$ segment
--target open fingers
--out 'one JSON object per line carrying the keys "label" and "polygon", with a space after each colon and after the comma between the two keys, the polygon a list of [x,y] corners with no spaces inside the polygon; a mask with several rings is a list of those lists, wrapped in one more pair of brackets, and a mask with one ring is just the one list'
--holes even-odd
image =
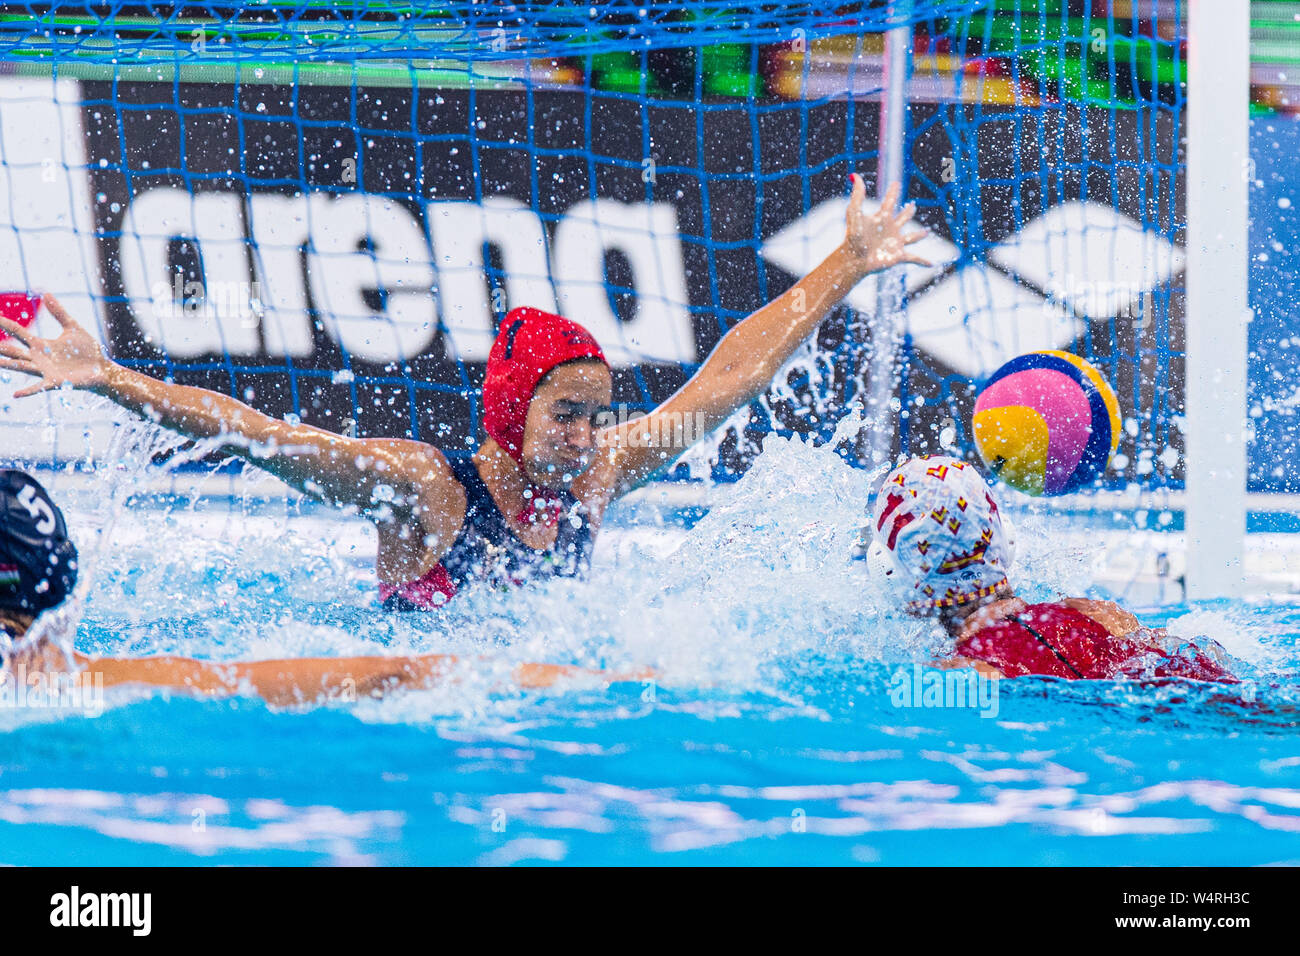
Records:
{"label": "open fingers", "polygon": [[19,398],[28,397],[50,389],[57,386],[45,379],[42,379],[36,383],[23,389],[15,391],[13,394],[15,398]]}
{"label": "open fingers", "polygon": [[30,347],[35,336],[30,330],[7,318],[0,317],[0,328],[19,341]]}
{"label": "open fingers", "polygon": [[898,181],[894,181],[889,185],[881,202],[881,210],[887,215],[893,215],[900,195],[901,185]]}
{"label": "open fingers", "polygon": [[30,358],[30,350],[25,346],[11,339],[0,340],[0,356],[5,356],[14,359],[26,360]]}
{"label": "open fingers", "polygon": [[12,358],[0,356],[0,369],[7,369],[14,370],[34,375],[40,375],[41,373],[33,363],[24,359]]}
{"label": "open fingers", "polygon": [[54,295],[47,293],[42,293],[42,300],[50,312],[59,323],[61,327],[65,329],[77,327],[77,323],[57,300]]}
{"label": "open fingers", "polygon": [[865,185],[863,177],[853,172],[850,176],[852,184],[850,198],[850,208],[860,208],[865,196]]}

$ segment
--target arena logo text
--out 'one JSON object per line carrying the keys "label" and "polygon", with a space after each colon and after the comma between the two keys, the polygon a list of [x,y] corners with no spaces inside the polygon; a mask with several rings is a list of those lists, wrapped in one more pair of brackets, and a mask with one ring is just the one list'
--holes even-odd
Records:
{"label": "arena logo text", "polygon": [[[599,341],[612,364],[689,363],[697,360],[677,210],[670,202],[629,203],[608,199],[583,200],[570,207],[548,231],[540,215],[518,200],[497,195],[480,201],[430,201],[419,209],[381,195],[316,192],[293,195],[229,191],[194,193],[177,187],[155,187],[138,192],[125,211],[115,253],[131,314],[145,339],[177,360],[212,354],[306,357],[314,352],[313,322],[356,359],[400,363],[428,352],[442,328],[442,350],[449,361],[485,362],[495,336],[494,316],[519,303],[578,317]],[[630,266],[637,307],[634,317],[617,315],[606,292],[605,257],[617,252]],[[199,253],[202,274],[188,284],[176,281],[173,258],[177,239],[192,243]],[[484,248],[490,245],[501,255],[503,285],[488,294]]]}

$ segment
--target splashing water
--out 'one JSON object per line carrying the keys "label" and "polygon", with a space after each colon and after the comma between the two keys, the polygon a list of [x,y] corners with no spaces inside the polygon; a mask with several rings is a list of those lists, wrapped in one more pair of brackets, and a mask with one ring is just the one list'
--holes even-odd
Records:
{"label": "splashing water", "polygon": [[[782,685],[788,664],[808,654],[841,654],[884,663],[927,661],[944,652],[946,639],[932,623],[903,615],[857,557],[864,537],[871,492],[884,473],[851,467],[837,451],[866,425],[854,409],[826,443],[769,434],[754,465],[689,532],[670,525],[658,528],[659,548],[609,560],[598,547],[593,573],[585,580],[556,580],[510,593],[468,592],[437,616],[374,614],[373,533],[359,520],[348,522],[314,506],[289,506],[273,515],[244,506],[244,514],[207,518],[196,500],[165,511],[125,508],[127,490],[149,461],[177,444],[149,427],[125,432],[115,449],[118,468],[102,470],[87,496],[97,503],[73,525],[95,544],[84,550],[81,595],[95,611],[117,617],[119,625],[82,648],[102,654],[181,653],[224,659],[353,654],[442,652],[491,655],[501,669],[531,659],[618,669],[653,666],[666,684],[772,691]],[[1018,514],[1020,545],[1013,581],[1029,600],[1086,591],[1089,568],[1085,555],[1062,540],[1047,513]],[[1234,654],[1258,662],[1279,658],[1253,634],[1214,615],[1186,616],[1179,623],[1198,633],[1225,635]],[[172,458],[172,463],[197,460],[214,446],[203,442]],[[348,528],[346,546],[336,544],[339,527]]]}
{"label": "splashing water", "polygon": [[[373,533],[365,524],[314,505],[187,500],[160,507],[132,493],[149,460],[176,445],[147,427],[122,437],[116,466],[101,468],[83,490],[59,494],[88,563],[79,591],[84,607],[64,620],[80,651],[104,654],[179,653],[214,659],[450,651],[467,657],[455,684],[373,700],[280,711],[249,699],[209,702],[154,692],[113,695],[102,717],[0,709],[0,862],[77,862],[94,845],[97,860],[116,862],[810,862],[1058,862],[1275,862],[1300,859],[1300,764],[1292,751],[1300,610],[1281,602],[1168,608],[1143,620],[1214,637],[1255,668],[1249,693],[1186,684],[1155,688],[1104,682],[1006,681],[986,716],[969,707],[900,708],[889,697],[893,681],[946,649],[933,624],[898,614],[856,557],[876,473],[851,467],[837,452],[863,425],[851,414],[825,444],[769,435],[755,464],[690,530],[668,516],[631,527],[615,506],[600,537],[591,575],[510,593],[468,593],[435,615],[385,615],[376,610]],[[1017,586],[1030,598],[1086,588],[1091,563],[1060,536],[1059,517],[1021,513]],[[656,680],[525,693],[507,687],[512,666],[527,659],[607,668],[654,667]],[[207,831],[190,826],[195,806],[206,813]],[[637,535],[652,546],[620,547]]]}

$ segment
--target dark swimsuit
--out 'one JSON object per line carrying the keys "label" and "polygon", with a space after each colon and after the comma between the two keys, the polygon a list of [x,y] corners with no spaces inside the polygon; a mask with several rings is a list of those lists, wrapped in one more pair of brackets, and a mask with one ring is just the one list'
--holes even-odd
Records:
{"label": "dark swimsuit", "polygon": [[520,585],[535,577],[578,577],[587,567],[593,537],[582,504],[568,491],[551,492],[561,501],[555,543],[547,550],[529,548],[511,531],[471,459],[449,459],[449,465],[467,496],[466,518],[452,547],[433,568],[417,579],[401,585],[380,584],[380,596],[384,608],[391,611],[430,610],[444,606],[460,589],[479,582],[499,590]]}
{"label": "dark swimsuit", "polygon": [[1215,658],[1216,642],[1208,649],[1184,641],[1166,651],[1123,637],[1112,636],[1103,625],[1077,610],[1060,603],[1032,604],[1016,615],[998,621],[958,641],[954,654],[994,665],[1007,677],[1038,675],[1075,679],[1116,679],[1128,677],[1180,677],[1208,681],[1237,682],[1230,672]]}

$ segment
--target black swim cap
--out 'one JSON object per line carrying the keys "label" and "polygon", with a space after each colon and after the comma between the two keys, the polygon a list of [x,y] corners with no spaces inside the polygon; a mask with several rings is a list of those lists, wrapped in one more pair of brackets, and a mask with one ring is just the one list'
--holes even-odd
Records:
{"label": "black swim cap", "polygon": [[0,608],[35,614],[62,603],[75,585],[77,574],[77,550],[68,537],[63,515],[41,485],[23,471],[0,469]]}

